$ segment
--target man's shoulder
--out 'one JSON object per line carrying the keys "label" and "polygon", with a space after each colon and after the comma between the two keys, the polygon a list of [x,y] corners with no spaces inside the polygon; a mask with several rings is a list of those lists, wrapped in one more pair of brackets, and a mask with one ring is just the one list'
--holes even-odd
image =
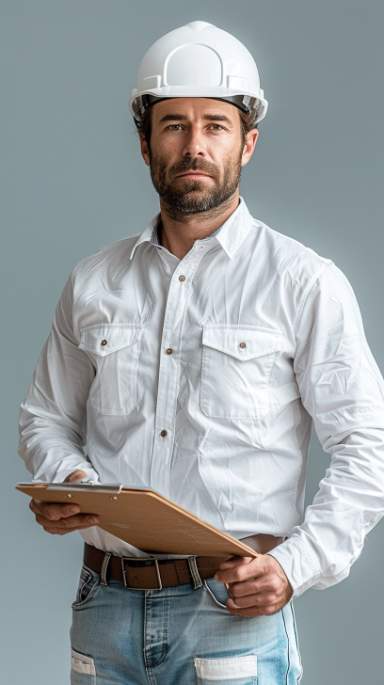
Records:
{"label": "man's shoulder", "polygon": [[140,233],[107,243],[96,251],[79,259],[72,268],[70,275],[75,290],[82,290],[87,287],[95,287],[98,283],[105,282],[105,278],[117,273],[121,273],[121,268],[126,269],[130,262],[130,254],[133,246],[139,237]]}
{"label": "man's shoulder", "polygon": [[281,277],[287,277],[294,283],[300,286],[304,287],[317,278],[327,266],[334,263],[332,259],[321,254],[312,247],[274,228],[262,221],[258,220],[263,229],[266,249],[269,263],[274,272]]}
{"label": "man's shoulder", "polygon": [[94,252],[80,258],[72,269],[75,274],[85,273],[90,269],[94,268],[95,264],[108,266],[111,262],[115,262],[117,260],[123,262],[128,258],[129,259],[130,252],[140,233],[120,239],[119,239],[104,245]]}

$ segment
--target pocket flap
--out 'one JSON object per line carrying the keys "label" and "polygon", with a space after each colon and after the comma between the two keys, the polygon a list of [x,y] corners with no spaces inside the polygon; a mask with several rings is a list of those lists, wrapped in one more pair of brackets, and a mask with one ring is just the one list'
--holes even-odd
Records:
{"label": "pocket flap", "polygon": [[265,328],[254,327],[234,327],[214,325],[207,325],[203,327],[202,344],[230,355],[240,360],[247,360],[269,354],[281,348],[283,341],[283,336],[277,331]]}
{"label": "pocket flap", "polygon": [[85,350],[101,356],[105,356],[120,349],[131,345],[139,339],[144,327],[140,324],[107,324],[101,325],[97,324],[80,329],[80,340],[79,347]]}

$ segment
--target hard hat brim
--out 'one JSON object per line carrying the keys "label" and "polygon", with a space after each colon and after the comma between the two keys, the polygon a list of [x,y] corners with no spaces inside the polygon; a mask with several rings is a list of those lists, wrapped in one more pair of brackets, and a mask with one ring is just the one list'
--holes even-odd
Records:
{"label": "hard hat brim", "polygon": [[255,115],[254,124],[258,123],[265,117],[268,107],[268,101],[264,98],[262,89],[261,88],[259,94],[239,92],[239,90],[231,90],[220,88],[202,88],[194,89],[174,86],[171,88],[148,89],[148,91],[139,93],[137,89],[133,89],[129,103],[130,109],[136,121],[140,120],[146,108],[155,102],[165,99],[198,97],[222,100],[234,105],[245,112],[253,111]]}

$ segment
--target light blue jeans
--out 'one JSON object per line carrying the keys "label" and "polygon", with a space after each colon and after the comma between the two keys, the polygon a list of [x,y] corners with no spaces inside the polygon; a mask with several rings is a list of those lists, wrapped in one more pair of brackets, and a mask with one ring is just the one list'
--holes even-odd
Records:
{"label": "light blue jeans", "polygon": [[295,685],[301,681],[302,670],[296,622],[292,600],[275,614],[250,617],[232,616],[225,605],[229,594],[224,584],[211,578],[202,581],[195,589],[191,583],[158,590],[129,590],[117,581],[110,581],[108,586],[100,584],[100,575],[83,565],[75,600],[72,605],[71,646],[71,685],[220,685]]}

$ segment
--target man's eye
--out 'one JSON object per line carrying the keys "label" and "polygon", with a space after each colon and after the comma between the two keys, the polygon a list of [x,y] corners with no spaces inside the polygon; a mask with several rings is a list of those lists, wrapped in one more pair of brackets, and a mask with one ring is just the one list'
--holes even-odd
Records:
{"label": "man's eye", "polygon": [[[177,124],[172,124],[167,126],[166,129],[170,129],[174,130],[178,127],[182,126],[183,125],[179,123]],[[214,127],[217,131],[217,129],[221,129],[224,130],[224,127],[218,124],[210,124],[209,127]]]}

